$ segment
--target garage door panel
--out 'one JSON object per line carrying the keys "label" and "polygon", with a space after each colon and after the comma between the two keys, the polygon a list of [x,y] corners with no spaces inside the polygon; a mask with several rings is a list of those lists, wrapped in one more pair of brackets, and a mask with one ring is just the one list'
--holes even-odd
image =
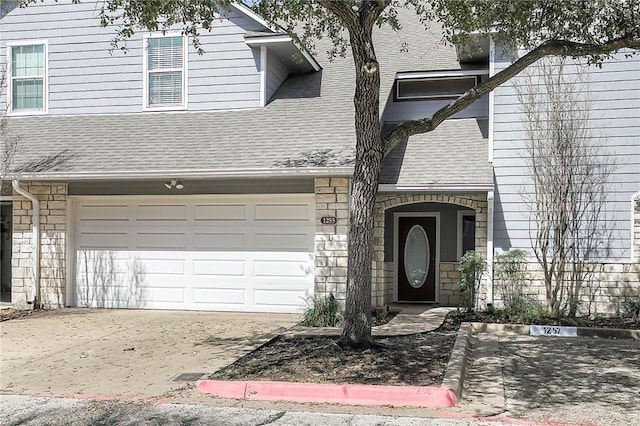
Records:
{"label": "garage door panel", "polygon": [[138,232],[136,235],[136,247],[146,249],[155,249],[159,250],[166,249],[186,249],[186,238],[185,233],[181,232],[182,233],[156,232]]}
{"label": "garage door panel", "polygon": [[246,234],[242,232],[235,232],[231,233],[227,232],[194,232],[194,249],[227,250],[240,250],[245,249],[248,247]]}
{"label": "garage door panel", "polygon": [[120,233],[98,232],[93,232],[87,231],[79,234],[78,247],[82,249],[100,248],[101,249],[127,249],[129,245],[128,234],[125,232]]}
{"label": "garage door panel", "polygon": [[245,305],[245,300],[246,290],[243,288],[228,288],[222,287],[216,288],[194,287],[193,292],[193,303],[198,305],[211,304],[223,305],[230,304],[240,306]]}
{"label": "garage door panel", "polygon": [[295,251],[301,251],[306,252],[310,250],[310,233],[299,233],[297,234],[286,232],[279,233],[275,232],[262,232],[255,234],[254,247],[257,250],[261,250],[274,251],[278,250]]}
{"label": "garage door panel", "polygon": [[187,219],[187,206],[183,204],[172,205],[168,204],[138,204],[136,211],[136,221],[178,221],[185,222]]}
{"label": "garage door panel", "polygon": [[79,213],[81,220],[86,222],[95,221],[106,221],[125,222],[129,222],[130,218],[129,208],[128,204],[118,203],[120,204],[87,204],[80,206]]}
{"label": "garage door panel", "polygon": [[267,221],[309,221],[310,216],[310,205],[305,203],[295,204],[283,204],[264,203],[266,204],[257,203],[255,206],[255,218],[256,222]]}
{"label": "garage door panel", "polygon": [[289,291],[277,289],[256,289],[254,292],[254,303],[258,306],[270,306],[274,307],[279,306],[279,307],[294,306],[304,304],[304,300],[308,296],[306,292],[301,290],[289,290]]}
{"label": "garage door panel", "polygon": [[254,275],[257,277],[305,277],[310,273],[308,266],[304,262],[296,261],[283,261],[261,260],[256,260],[254,263]]}
{"label": "garage door panel", "polygon": [[156,274],[163,275],[172,275],[183,276],[185,273],[185,265],[186,261],[183,259],[166,259],[144,258],[137,258],[144,270],[143,273],[146,275],[152,275]]}
{"label": "garage door panel", "polygon": [[235,276],[244,277],[246,273],[245,270],[245,260],[214,259],[196,259],[194,262],[194,268],[193,272],[194,276]]}
{"label": "garage door panel", "polygon": [[99,201],[96,197],[78,198],[76,202],[76,241],[77,259],[76,290],[78,306],[163,309],[190,309],[267,312],[299,312],[305,297],[312,294],[314,278],[314,225],[313,196],[277,196],[213,197],[209,200],[183,198],[180,202],[150,197],[150,201],[128,198]]}
{"label": "garage door panel", "polygon": [[165,303],[170,303],[178,305],[184,304],[185,300],[185,291],[183,287],[169,287],[153,286],[149,287],[145,286],[144,292],[145,296],[144,298],[145,302],[152,303],[160,302]]}
{"label": "garage door panel", "polygon": [[194,217],[195,221],[213,221],[217,222],[222,221],[230,221],[234,222],[247,220],[247,206],[244,204],[196,204]]}

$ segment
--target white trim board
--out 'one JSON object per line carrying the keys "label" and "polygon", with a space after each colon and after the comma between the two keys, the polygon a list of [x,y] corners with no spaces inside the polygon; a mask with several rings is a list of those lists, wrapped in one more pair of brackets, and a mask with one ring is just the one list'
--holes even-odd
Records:
{"label": "white trim board", "polygon": [[[398,238],[399,234],[398,230],[399,220],[400,217],[436,217],[436,243],[435,278],[435,300],[432,302],[439,303],[439,292],[440,282],[439,278],[440,250],[440,212],[396,212],[393,216],[394,235],[393,240],[393,301],[398,303],[398,281],[399,261],[398,256],[399,246],[399,242]],[[433,301],[425,301],[423,302],[414,302],[417,303],[430,303]]]}

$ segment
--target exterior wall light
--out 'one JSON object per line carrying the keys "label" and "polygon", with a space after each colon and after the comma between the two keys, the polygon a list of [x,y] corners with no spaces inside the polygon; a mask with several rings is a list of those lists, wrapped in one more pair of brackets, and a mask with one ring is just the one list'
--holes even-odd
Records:
{"label": "exterior wall light", "polygon": [[164,183],[164,186],[168,189],[176,189],[180,190],[184,188],[184,186],[179,179],[172,179],[169,181]]}

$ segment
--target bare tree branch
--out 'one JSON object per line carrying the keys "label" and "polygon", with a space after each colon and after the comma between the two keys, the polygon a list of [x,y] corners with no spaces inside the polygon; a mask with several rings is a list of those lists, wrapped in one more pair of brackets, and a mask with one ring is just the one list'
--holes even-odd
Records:
{"label": "bare tree branch", "polygon": [[479,85],[469,90],[446,106],[434,113],[432,117],[406,121],[396,126],[383,140],[383,146],[385,155],[389,153],[398,143],[413,135],[432,131],[446,119],[468,107],[473,102],[496,88],[521,72],[530,65],[542,58],[548,56],[577,57],[608,54],[624,48],[640,50],[640,39],[633,37],[623,37],[601,44],[578,43],[561,40],[551,40],[544,42],[503,70]]}
{"label": "bare tree branch", "polygon": [[9,100],[7,97],[7,84],[10,84],[7,80],[7,73],[6,64],[2,63],[0,66],[0,97],[5,97],[6,102],[3,109],[0,113],[0,139],[2,142],[0,157],[0,191],[4,183],[4,181],[9,174],[11,167],[12,161],[18,149],[19,136],[18,137],[10,132],[6,116],[9,106]]}
{"label": "bare tree branch", "polygon": [[[594,269],[597,259],[606,254],[612,233],[604,216],[608,186],[615,162],[605,149],[601,138],[594,134],[590,127],[591,110],[586,73],[580,64],[570,64],[564,58],[556,60],[544,60],[528,71],[516,87],[524,127],[527,171],[532,184],[523,188],[522,197],[529,210],[531,244],[535,256],[543,272],[548,314],[555,316],[566,313],[576,317],[585,285]],[[567,66],[577,67],[577,72],[566,73]]]}

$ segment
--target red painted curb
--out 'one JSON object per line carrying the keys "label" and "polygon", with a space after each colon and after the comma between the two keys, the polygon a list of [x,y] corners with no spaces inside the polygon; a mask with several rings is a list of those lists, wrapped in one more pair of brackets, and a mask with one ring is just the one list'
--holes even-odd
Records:
{"label": "red painted curb", "polygon": [[456,406],[457,401],[455,393],[451,389],[429,386],[393,386],[371,385],[347,385],[258,381],[251,382],[231,381],[202,380],[198,384],[196,389],[200,392],[224,398],[276,401],[307,402],[335,403],[353,405],[384,406],[388,405],[395,406],[440,408]]}

